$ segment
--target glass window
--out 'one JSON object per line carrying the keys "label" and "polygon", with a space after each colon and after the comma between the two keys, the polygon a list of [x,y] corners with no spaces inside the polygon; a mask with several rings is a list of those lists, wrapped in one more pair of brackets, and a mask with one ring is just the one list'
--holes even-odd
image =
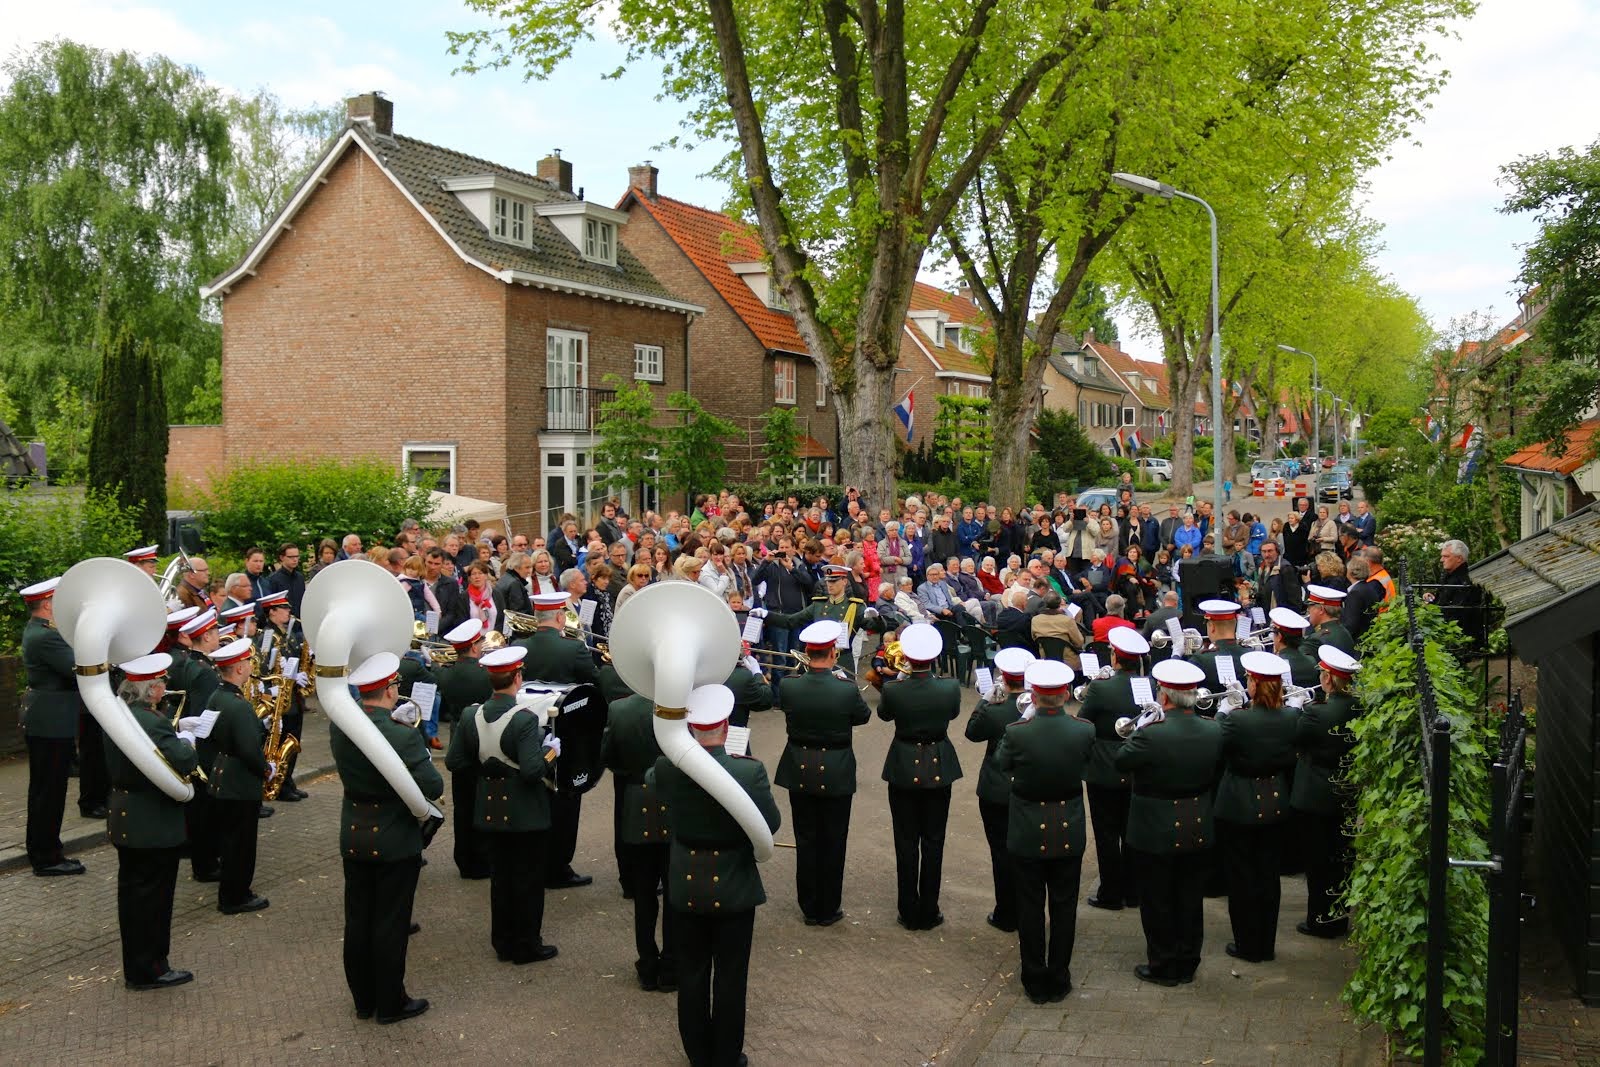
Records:
{"label": "glass window", "polygon": [[520,201],[512,201],[510,216],[510,239],[514,242],[520,244],[527,244],[527,203]]}
{"label": "glass window", "polygon": [[611,223],[596,219],[586,219],[584,226],[584,256],[591,260],[609,264],[615,262],[615,227]]}
{"label": "glass window", "polygon": [[796,367],[793,359],[788,357],[774,357],[774,402],[782,404],[796,404]]}
{"label": "glass window", "polygon": [[433,488],[446,493],[453,492],[456,451],[453,445],[408,445],[403,447],[403,464],[408,480],[414,485],[421,485],[427,478],[434,477]]}
{"label": "glass window", "polygon": [[586,385],[586,359],[587,337],[584,333],[548,329],[547,334],[546,429],[583,431],[589,428],[588,399]]}
{"label": "glass window", "polygon": [[827,390],[824,376],[819,367],[816,372],[816,387],[815,406],[819,408],[825,407],[827,402]]}
{"label": "glass window", "polygon": [[507,197],[495,195],[492,202],[492,234],[495,238],[504,240],[508,237],[510,202]]}
{"label": "glass window", "polygon": [[663,380],[663,350],[661,346],[635,344],[634,349],[635,366],[634,377],[639,380],[658,381]]}

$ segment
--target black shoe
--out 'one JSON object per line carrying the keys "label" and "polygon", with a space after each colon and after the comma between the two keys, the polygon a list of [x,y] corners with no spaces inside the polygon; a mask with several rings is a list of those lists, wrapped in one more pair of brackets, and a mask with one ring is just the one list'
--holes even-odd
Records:
{"label": "black shoe", "polygon": [[274,808],[262,803],[258,810],[258,818],[263,819],[270,818],[274,813]]}
{"label": "black shoe", "polygon": [[81,862],[71,859],[65,859],[54,864],[34,868],[35,875],[41,877],[50,877],[80,875],[86,873],[86,868]]}
{"label": "black shoe", "polygon": [[671,993],[678,991],[678,982],[675,971],[664,968],[660,971],[658,979],[658,992]]}
{"label": "black shoe", "polygon": [[915,931],[920,929],[919,925],[910,921],[905,915],[897,915],[897,920],[898,925],[907,930]]}
{"label": "black shoe", "polygon": [[1040,990],[1025,990],[1026,995],[1031,1002],[1036,1005],[1045,1005],[1051,1002],[1052,998],[1050,994],[1046,991]]}
{"label": "black shoe", "polygon": [[215,883],[220,881],[220,871],[208,871],[206,872],[194,872],[192,875],[192,881],[203,883]]}
{"label": "black shoe", "polygon": [[1131,909],[1138,909],[1140,905],[1139,897],[1135,896],[1131,896],[1124,899],[1124,906]]}
{"label": "black shoe", "polygon": [[193,980],[194,976],[190,971],[170,969],[152,981],[143,983],[137,983],[129,982],[125,983],[128,989],[136,991],[143,991],[170,988],[185,984]]}
{"label": "black shoe", "polygon": [[1276,955],[1257,956],[1247,955],[1239,948],[1235,942],[1229,942],[1225,947],[1225,951],[1228,956],[1252,963],[1272,962]]}
{"label": "black shoe", "polygon": [[306,795],[297,792],[284,789],[275,798],[277,802],[298,802]]}
{"label": "black shoe", "polygon": [[581,875],[569,869],[566,873],[546,883],[546,889],[561,889],[581,887],[592,884],[594,877],[587,875]]}
{"label": "black shoe", "polygon": [[373,1018],[374,1012],[372,1008],[356,1008],[356,1017],[360,1020],[369,1020]]}
{"label": "black shoe", "polygon": [[1134,973],[1137,979],[1141,981],[1165,987],[1174,987],[1181,983],[1179,979],[1158,974],[1146,963],[1135,966]]}
{"label": "black shoe", "polygon": [[1090,907],[1103,910],[1114,911],[1118,911],[1123,909],[1124,905],[1118,901],[1103,899],[1097,896],[1091,896],[1085,901]]}
{"label": "black shoe", "polygon": [[640,988],[645,991],[656,991],[660,988],[659,969],[659,964],[647,964],[642,961],[636,961],[635,966]]}
{"label": "black shoe", "polygon": [[634,894],[630,888],[623,887],[622,892],[622,896],[624,900],[628,900],[630,901],[634,899]]}
{"label": "black shoe", "polygon": [[1348,932],[1348,925],[1347,921],[1314,924],[1304,921],[1296,923],[1296,930],[1301,934],[1321,939],[1335,940],[1344,938]]}
{"label": "black shoe", "polygon": [[294,800],[302,800],[308,798],[311,794],[295,785],[292,790]]}
{"label": "black shoe", "polygon": [[517,965],[523,965],[547,961],[556,957],[559,953],[558,948],[552,944],[541,944],[531,955],[524,957],[515,957],[510,961]]}
{"label": "black shoe", "polygon": [[412,922],[409,927],[408,932],[408,936],[419,934],[423,928],[419,922]]}
{"label": "black shoe", "polygon": [[986,921],[988,925],[1002,932],[1009,933],[1016,933],[1018,928],[1015,922],[1008,923],[998,920],[995,913],[991,912],[986,917]]}
{"label": "black shoe", "polygon": [[405,1002],[397,1014],[389,1015],[378,1015],[376,1021],[381,1025],[387,1025],[418,1016],[427,1011],[430,1005],[427,999],[413,998]]}
{"label": "black shoe", "polygon": [[941,912],[936,912],[931,918],[924,921],[919,928],[922,930],[932,930],[942,925],[945,920]]}
{"label": "black shoe", "polygon": [[219,903],[218,910],[222,913],[228,915],[234,915],[262,910],[268,907],[270,903],[268,899],[257,894],[253,894],[248,898],[240,903],[230,905]]}
{"label": "black shoe", "polygon": [[1064,986],[1057,987],[1050,995],[1049,1000],[1053,1003],[1057,1003],[1065,1000],[1071,993],[1073,986],[1069,976]]}
{"label": "black shoe", "polygon": [[88,809],[80,808],[80,816],[86,819],[97,820],[106,819],[108,816],[108,809],[103,805],[98,805]]}
{"label": "black shoe", "polygon": [[830,927],[844,918],[844,912],[841,910],[837,910],[833,914],[814,920],[814,925],[825,927]]}

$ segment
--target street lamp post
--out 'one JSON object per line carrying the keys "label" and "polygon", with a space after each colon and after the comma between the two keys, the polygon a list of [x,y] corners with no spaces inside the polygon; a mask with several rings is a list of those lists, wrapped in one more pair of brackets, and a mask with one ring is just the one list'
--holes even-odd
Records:
{"label": "street lamp post", "polygon": [[1318,396],[1320,389],[1320,371],[1316,356],[1311,353],[1286,344],[1279,343],[1277,347],[1281,350],[1292,353],[1303,355],[1311,359],[1313,367],[1313,380],[1312,384],[1313,400],[1313,459],[1320,463],[1320,412]]}
{"label": "street lamp post", "polygon": [[1341,457],[1339,413],[1341,401],[1337,394],[1329,393],[1333,400],[1334,459],[1337,464]]}
{"label": "street lamp post", "polygon": [[1205,209],[1210,223],[1211,283],[1211,336],[1212,390],[1211,409],[1213,456],[1213,503],[1212,530],[1216,529],[1224,514],[1223,486],[1223,459],[1220,444],[1220,428],[1224,413],[1222,402],[1222,363],[1220,329],[1220,295],[1217,217],[1213,209],[1203,198],[1175,189],[1172,185],[1149,178],[1124,172],[1116,172],[1111,177],[1115,184],[1142,195],[1151,195],[1170,200],[1175,197],[1197,203]]}

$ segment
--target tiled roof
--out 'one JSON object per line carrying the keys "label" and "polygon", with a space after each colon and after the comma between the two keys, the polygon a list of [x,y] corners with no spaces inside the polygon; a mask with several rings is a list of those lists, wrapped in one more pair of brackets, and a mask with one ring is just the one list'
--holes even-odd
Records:
{"label": "tiled roof", "polygon": [[[1085,347],[1089,349],[1121,376],[1128,389],[1143,406],[1156,410],[1170,410],[1166,370],[1165,366],[1139,360],[1125,352],[1105,342],[1091,340],[1085,342]],[[1153,379],[1153,386],[1148,387],[1142,382],[1137,389],[1128,382],[1129,374],[1137,374],[1143,379]]]}
{"label": "tiled roof", "polygon": [[[934,310],[940,312],[948,322],[964,325],[983,326],[982,313],[971,300],[942,290],[920,281],[914,283],[908,312],[913,312]],[[955,344],[948,341],[942,349],[928,341],[921,346],[943,371],[963,373],[989,379],[992,368],[980,357],[962,352]],[[924,335],[918,338],[919,344],[927,339]]]}
{"label": "tiled roof", "polygon": [[1561,475],[1570,475],[1597,458],[1597,450],[1600,446],[1596,439],[1600,434],[1600,417],[1586,420],[1566,433],[1566,448],[1558,455],[1551,456],[1546,450],[1544,442],[1521,449],[1503,461],[1506,466]]}
{"label": "tiled roof", "polygon": [[832,454],[825,445],[809,435],[801,436],[796,455],[799,459],[831,458]]}
{"label": "tiled roof", "polygon": [[1493,594],[1506,608],[1505,624],[1519,653],[1528,659],[1547,648],[1554,651],[1594,631],[1599,614],[1594,609],[1593,594],[1600,583],[1600,507],[1590,506],[1557,522],[1543,532],[1518,542],[1508,549],[1470,566],[1471,580]]}
{"label": "tiled roof", "polygon": [[806,355],[810,353],[795,328],[793,316],[767,306],[728,265],[764,261],[767,255],[756,231],[729,216],[665,197],[649,198],[642,190],[632,189],[623,198],[622,204],[635,203],[652,216],[767,349]]}

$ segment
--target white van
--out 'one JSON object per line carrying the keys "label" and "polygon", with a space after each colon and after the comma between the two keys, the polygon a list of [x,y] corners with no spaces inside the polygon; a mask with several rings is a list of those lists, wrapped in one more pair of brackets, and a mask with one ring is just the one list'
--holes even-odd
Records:
{"label": "white van", "polygon": [[1168,459],[1156,457],[1136,459],[1136,466],[1141,475],[1145,480],[1161,482],[1170,482],[1172,477],[1172,463]]}

